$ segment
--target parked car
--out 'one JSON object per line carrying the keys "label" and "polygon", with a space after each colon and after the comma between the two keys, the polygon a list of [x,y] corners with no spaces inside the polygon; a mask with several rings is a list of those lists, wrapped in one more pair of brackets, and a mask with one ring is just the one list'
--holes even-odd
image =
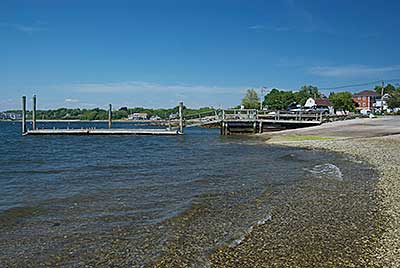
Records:
{"label": "parked car", "polygon": [[304,112],[304,110],[300,104],[299,104],[294,103],[288,106],[288,112],[291,113],[297,113]]}
{"label": "parked car", "polygon": [[307,107],[304,111],[307,113],[316,113],[329,114],[330,112],[329,108],[327,107],[319,106],[316,106],[312,107]]}
{"label": "parked car", "polygon": [[325,107],[316,107],[315,110],[316,112],[324,114],[329,114],[330,112],[329,108]]}

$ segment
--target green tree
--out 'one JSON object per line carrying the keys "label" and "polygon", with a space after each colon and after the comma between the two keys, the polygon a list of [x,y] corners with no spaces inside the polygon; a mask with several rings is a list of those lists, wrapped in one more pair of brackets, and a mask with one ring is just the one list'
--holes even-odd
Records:
{"label": "green tree", "polygon": [[400,87],[390,94],[390,95],[387,101],[387,103],[388,107],[392,109],[395,108],[399,108],[400,106]]}
{"label": "green tree", "polygon": [[[391,84],[387,84],[384,88],[384,94],[390,94],[394,93],[397,89]],[[380,96],[382,92],[382,86],[377,86],[374,89]]]}
{"label": "green tree", "polygon": [[320,98],[321,96],[321,95],[317,87],[310,85],[309,86],[305,85],[299,91],[295,93],[295,96],[296,102],[302,105],[304,105],[308,98]]}
{"label": "green tree", "polygon": [[256,109],[260,108],[260,100],[256,91],[257,90],[252,89],[248,89],[245,96],[243,98],[241,104],[247,109]]}
{"label": "green tree", "polygon": [[337,110],[342,110],[347,111],[354,112],[356,108],[352,98],[352,93],[348,92],[342,92],[334,93],[332,92],[329,97],[329,99],[333,104],[334,108]]}
{"label": "green tree", "polygon": [[291,103],[296,102],[295,94],[291,91],[281,91],[277,89],[274,88],[266,95],[263,104],[263,106],[269,108],[267,109],[279,110],[283,109],[287,109],[288,107]]}

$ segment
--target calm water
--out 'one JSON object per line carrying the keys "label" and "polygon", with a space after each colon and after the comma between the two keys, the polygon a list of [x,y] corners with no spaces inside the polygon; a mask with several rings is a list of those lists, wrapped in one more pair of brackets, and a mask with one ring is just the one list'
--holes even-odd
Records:
{"label": "calm water", "polygon": [[[20,123],[0,122],[0,266],[31,267],[58,265],[78,268],[84,264],[95,266],[122,266],[140,267],[164,260],[180,260],[186,267],[206,265],[208,254],[217,247],[237,244],[250,227],[271,217],[267,196],[277,191],[284,192],[286,186],[313,176],[324,176],[328,179],[338,181],[357,178],[364,167],[359,166],[354,173],[355,163],[332,154],[271,146],[266,146],[256,139],[247,137],[221,137],[218,130],[193,128],[186,131],[186,135],[166,137],[154,136],[42,136],[20,137]],[[38,127],[77,128],[90,126],[106,127],[106,123],[40,123]],[[138,127],[133,124],[115,122],[114,127]]]}

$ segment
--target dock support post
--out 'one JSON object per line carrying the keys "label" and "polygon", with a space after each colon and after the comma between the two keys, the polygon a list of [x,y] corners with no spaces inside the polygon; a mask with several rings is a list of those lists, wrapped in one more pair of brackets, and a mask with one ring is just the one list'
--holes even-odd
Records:
{"label": "dock support post", "polygon": [[113,105],[109,104],[108,119],[108,128],[111,129],[112,127],[112,106]]}
{"label": "dock support post", "polygon": [[37,116],[36,118],[36,103],[37,105],[36,101],[37,103],[36,99],[36,95],[33,95],[33,103],[32,118],[32,126],[33,130],[36,130],[37,129],[36,120]]}
{"label": "dock support post", "polygon": [[228,124],[228,122],[222,121],[221,124],[221,135],[226,136],[224,135],[229,135]]}
{"label": "dock support post", "polygon": [[221,123],[221,135],[226,136],[224,135],[229,135],[228,124],[227,122],[223,121]]}
{"label": "dock support post", "polygon": [[259,133],[263,133],[263,123],[261,120],[259,123]]}
{"label": "dock support post", "polygon": [[26,96],[22,96],[22,135],[23,135],[27,132],[26,125]]}
{"label": "dock support post", "polygon": [[182,135],[183,133],[183,102],[179,102],[179,130]]}

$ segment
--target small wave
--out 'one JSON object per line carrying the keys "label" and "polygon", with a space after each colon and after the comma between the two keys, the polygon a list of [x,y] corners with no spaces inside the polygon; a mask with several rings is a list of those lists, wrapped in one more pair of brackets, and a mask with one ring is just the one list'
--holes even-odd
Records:
{"label": "small wave", "polygon": [[233,242],[231,245],[231,247],[235,247],[241,244],[247,235],[251,233],[255,227],[265,224],[267,222],[272,220],[272,216],[271,215],[267,215],[266,217],[258,221],[257,222],[255,225],[250,226],[240,238],[233,241]]}
{"label": "small wave", "polygon": [[340,168],[333,164],[327,163],[325,164],[317,165],[315,166],[311,169],[306,169],[317,177],[320,178],[325,178],[334,179],[342,181],[343,179],[343,175],[340,169]]}

